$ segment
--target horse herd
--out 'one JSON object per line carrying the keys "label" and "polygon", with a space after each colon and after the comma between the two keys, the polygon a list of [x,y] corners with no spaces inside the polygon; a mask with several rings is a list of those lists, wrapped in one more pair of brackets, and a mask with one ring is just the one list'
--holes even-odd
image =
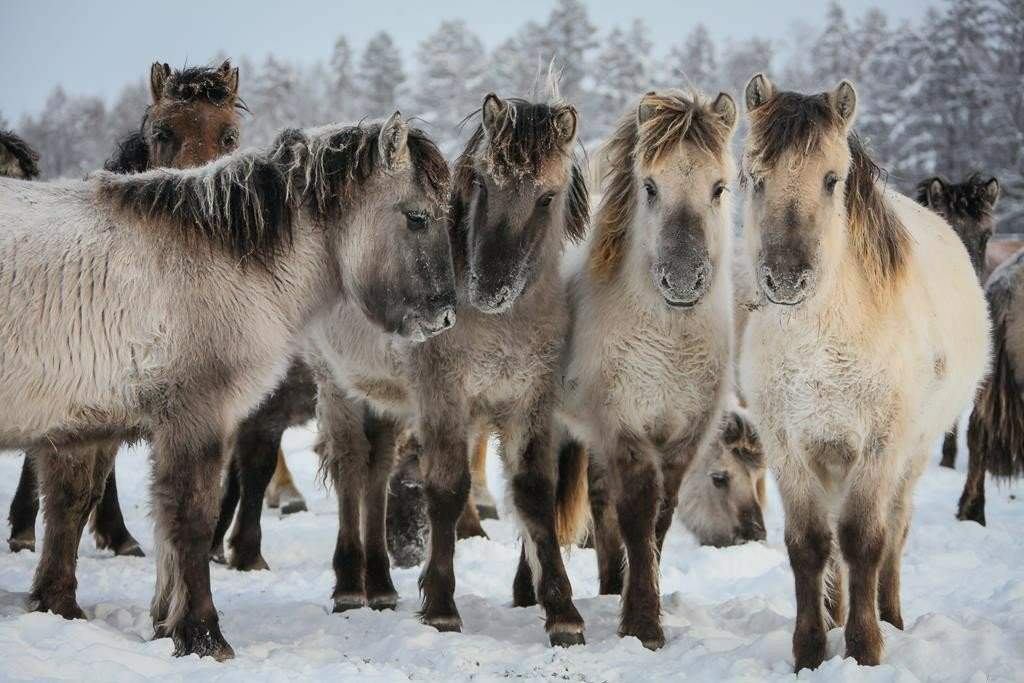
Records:
{"label": "horse herd", "polygon": [[[888,189],[854,129],[858,95],[849,81],[813,96],[782,91],[758,73],[743,93],[749,131],[738,170],[731,150],[741,114],[732,96],[670,90],[646,93],[624,114],[604,148],[600,199],[592,214],[587,168],[577,149],[578,113],[550,81],[545,102],[486,95],[464,150],[450,166],[429,137],[395,113],[383,121],[286,130],[266,149],[240,151],[239,71],[226,62],[218,68],[151,67],[151,103],[138,133],[123,140],[109,163],[82,181],[32,182],[39,158],[12,134],[1,140],[0,201],[0,447],[27,453],[11,514],[11,550],[34,549],[39,492],[44,496],[45,537],[29,600],[34,609],[80,619],[75,574],[78,541],[91,514],[98,544],[121,554],[142,554],[119,512],[113,468],[119,445],[144,438],[151,446],[157,577],[151,611],[156,636],[173,638],[176,653],[231,658],[210,591],[210,557],[241,569],[267,568],[260,550],[260,513],[271,478],[282,506],[302,506],[279,453],[282,431],[317,416],[322,473],[339,495],[334,611],[398,604],[389,564],[424,560],[421,621],[445,632],[462,630],[454,595],[456,538],[481,533],[479,518],[495,508],[481,470],[489,439],[496,439],[523,548],[513,586],[514,606],[541,605],[552,645],[582,645],[585,634],[560,549],[590,541],[597,552],[601,592],[622,595],[619,632],[655,650],[663,645],[657,565],[682,490],[681,517],[702,541],[719,545],[762,538],[765,459],[781,492],[798,608],[792,647],[796,671],[824,661],[826,627],[845,624],[846,654],[869,666],[883,657],[879,618],[901,628],[900,561],[910,522],[912,490],[936,441],[972,400],[995,358],[969,424],[971,472],[960,515],[983,521],[983,473],[1018,474],[1024,445],[1024,404],[1017,383],[1024,337],[1014,304],[1024,273],[1024,255],[999,267],[988,288],[995,337],[979,279],[999,184],[976,176],[957,186],[935,177],[921,183],[919,204]],[[743,238],[734,246],[732,192],[743,195]]]}

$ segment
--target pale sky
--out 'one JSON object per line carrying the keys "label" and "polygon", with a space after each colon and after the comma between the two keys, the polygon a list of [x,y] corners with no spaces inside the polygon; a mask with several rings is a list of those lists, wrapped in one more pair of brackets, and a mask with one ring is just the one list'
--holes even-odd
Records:
{"label": "pale sky", "polygon": [[[416,44],[446,18],[463,18],[490,48],[531,19],[542,21],[554,5],[554,0],[513,0],[499,3],[482,0],[361,0],[290,0],[266,4],[249,0],[180,0],[158,3],[141,0],[0,0],[0,112],[14,125],[24,112],[38,112],[54,85],[61,84],[71,93],[98,94],[111,101],[126,82],[143,78],[153,60],[165,61],[175,66],[208,62],[219,51],[235,58],[246,55],[260,62],[268,52],[304,65],[328,58],[336,35],[344,33],[358,52],[372,34],[386,28],[402,48],[408,63]],[[681,41],[695,23],[704,23],[718,42],[760,34],[785,44],[793,38],[788,28],[795,20],[819,24],[824,16],[826,2],[810,3],[798,0],[716,0],[710,3],[681,0],[614,1],[586,2],[593,22],[603,32],[641,17],[647,23],[658,53]],[[859,17],[868,7],[881,5],[893,20],[919,16],[933,1],[905,0],[895,4],[871,0],[843,0],[848,16]]]}

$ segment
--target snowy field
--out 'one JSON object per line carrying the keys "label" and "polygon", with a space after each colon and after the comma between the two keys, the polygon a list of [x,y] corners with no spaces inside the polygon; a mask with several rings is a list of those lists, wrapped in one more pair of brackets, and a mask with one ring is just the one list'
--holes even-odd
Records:
{"label": "snowy field", "polygon": [[[211,577],[224,633],[235,649],[236,660],[219,664],[209,659],[172,658],[170,640],[154,641],[147,608],[153,589],[152,531],[145,494],[148,466],[143,449],[122,454],[118,462],[118,483],[129,527],[150,557],[121,559],[95,549],[91,536],[84,539],[80,549],[78,599],[89,621],[67,621],[50,614],[25,613],[25,602],[37,556],[0,549],[0,680],[39,678],[84,681],[127,681],[148,678],[240,681],[310,679],[357,681],[543,679],[570,681],[640,681],[665,679],[761,681],[791,678],[790,642],[795,610],[791,575],[782,541],[782,512],[774,489],[767,517],[769,543],[723,549],[701,548],[676,523],[670,534],[662,564],[662,588],[667,647],[657,652],[645,651],[637,640],[617,638],[618,598],[598,597],[594,551],[575,549],[567,556],[577,604],[586,621],[587,645],[566,650],[548,648],[540,608],[512,609],[511,588],[518,552],[514,528],[506,521],[484,523],[491,539],[459,542],[456,559],[458,603],[465,623],[463,634],[441,634],[416,622],[418,569],[395,571],[395,581],[402,598],[397,612],[358,611],[336,616],[329,612],[333,575],[330,564],[336,530],[336,498],[314,484],[313,433],[294,429],[285,436],[289,462],[311,511],[280,519],[272,510],[264,514],[264,554],[273,571],[243,574],[215,565]],[[868,670],[842,658],[842,630],[829,633],[829,659],[817,672],[803,672],[801,681],[1024,681],[1024,488],[989,487],[988,528],[953,520],[966,458],[962,453],[957,473],[931,466],[917,490],[915,518],[902,573],[905,633],[883,624],[887,647],[883,666]],[[0,457],[0,504],[5,512],[18,479],[21,457]],[[501,491],[500,471],[490,467],[492,490]]]}

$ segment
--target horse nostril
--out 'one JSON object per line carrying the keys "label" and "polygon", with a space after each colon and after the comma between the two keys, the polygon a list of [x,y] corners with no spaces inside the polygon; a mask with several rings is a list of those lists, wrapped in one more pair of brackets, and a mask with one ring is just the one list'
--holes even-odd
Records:
{"label": "horse nostril", "polygon": [[667,274],[663,274],[660,281],[662,288],[667,289],[671,289],[671,285],[669,280]]}
{"label": "horse nostril", "polygon": [[805,272],[805,273],[801,274],[798,280],[797,285],[798,289],[802,290],[806,289],[809,283],[809,274]]}
{"label": "horse nostril", "polygon": [[775,282],[773,277],[770,273],[766,272],[764,275],[764,281],[765,287],[771,290],[775,290]]}
{"label": "horse nostril", "polygon": [[698,273],[695,279],[694,284],[694,290],[699,291],[703,287],[704,283],[704,276],[702,273]]}
{"label": "horse nostril", "polygon": [[444,316],[442,322],[442,326],[445,330],[453,326],[452,318],[453,316],[451,311],[447,311]]}

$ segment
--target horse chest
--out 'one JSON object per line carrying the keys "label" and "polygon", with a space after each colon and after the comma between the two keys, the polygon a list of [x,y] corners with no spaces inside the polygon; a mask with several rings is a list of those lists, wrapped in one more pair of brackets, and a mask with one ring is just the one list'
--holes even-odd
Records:
{"label": "horse chest", "polygon": [[534,326],[531,334],[526,328],[512,329],[505,325],[480,325],[477,330],[467,330],[465,339],[473,342],[460,345],[463,389],[469,399],[493,404],[498,403],[531,401],[537,386],[550,377],[556,367],[561,346],[551,327],[546,325]]}

